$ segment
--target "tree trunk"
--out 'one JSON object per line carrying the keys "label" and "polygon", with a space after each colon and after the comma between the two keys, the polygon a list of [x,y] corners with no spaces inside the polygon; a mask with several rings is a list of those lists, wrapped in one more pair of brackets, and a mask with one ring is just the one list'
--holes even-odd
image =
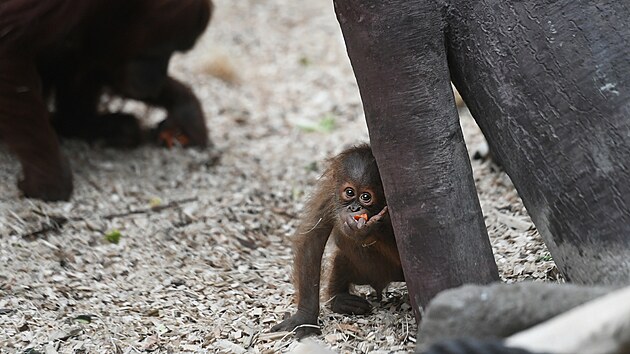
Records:
{"label": "tree trunk", "polygon": [[626,1],[547,1],[454,0],[446,15],[450,26],[447,39],[450,66],[453,80],[521,196],[536,226],[543,237],[562,273],[571,281],[589,284],[630,284],[630,21],[630,8]]}
{"label": "tree trunk", "polygon": [[398,0],[392,1],[335,0],[337,14],[361,93],[373,149],[381,174],[413,307],[417,315],[433,296],[442,290],[466,283],[486,283],[499,279],[483,219],[449,81],[449,75],[445,50],[445,21],[442,6],[432,2]]}

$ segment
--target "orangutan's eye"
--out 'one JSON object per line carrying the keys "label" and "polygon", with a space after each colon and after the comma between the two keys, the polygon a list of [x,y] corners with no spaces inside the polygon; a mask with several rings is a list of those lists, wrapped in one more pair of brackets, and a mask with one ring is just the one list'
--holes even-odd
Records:
{"label": "orangutan's eye", "polygon": [[365,203],[369,203],[371,201],[372,197],[369,193],[365,192],[361,194],[359,198],[360,198],[361,201]]}
{"label": "orangutan's eye", "polygon": [[348,187],[349,188],[346,188],[344,192],[345,194],[348,198],[353,198],[355,196],[355,192],[352,188]]}

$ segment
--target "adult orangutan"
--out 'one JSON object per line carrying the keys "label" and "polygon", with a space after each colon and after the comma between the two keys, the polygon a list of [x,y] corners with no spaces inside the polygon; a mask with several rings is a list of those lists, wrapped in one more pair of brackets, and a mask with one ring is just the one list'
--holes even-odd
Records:
{"label": "adult orangutan", "polygon": [[114,145],[133,146],[141,141],[141,133],[137,120],[129,114],[99,112],[98,103],[105,89],[111,94],[143,101],[166,109],[167,117],[158,128],[158,134],[168,140],[175,135],[187,145],[204,146],[209,144],[203,113],[198,100],[187,86],[168,76],[167,71],[172,53],[190,49],[208,24],[213,9],[210,0],[87,0],[83,1],[61,0],[5,0],[0,3],[0,137],[17,156],[23,168],[23,177],[17,184],[25,196],[47,200],[68,200],[72,190],[72,174],[67,160],[60,150],[57,134],[90,140],[103,139]]}

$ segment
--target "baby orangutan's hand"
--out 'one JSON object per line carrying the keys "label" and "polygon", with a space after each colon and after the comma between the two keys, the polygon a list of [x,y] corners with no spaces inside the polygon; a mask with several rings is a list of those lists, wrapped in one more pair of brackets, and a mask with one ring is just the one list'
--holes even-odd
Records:
{"label": "baby orangutan's hand", "polygon": [[349,231],[356,235],[367,234],[371,232],[370,230],[376,225],[385,217],[388,212],[388,208],[386,205],[379,213],[375,215],[370,218],[368,218],[367,214],[349,215],[344,222],[345,225]]}

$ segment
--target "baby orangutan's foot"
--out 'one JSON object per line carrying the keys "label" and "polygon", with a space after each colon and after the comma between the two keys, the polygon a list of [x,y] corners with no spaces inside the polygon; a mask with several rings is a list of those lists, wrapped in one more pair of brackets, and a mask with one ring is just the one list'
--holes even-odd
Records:
{"label": "baby orangutan's foot", "polygon": [[333,312],[344,314],[362,315],[367,314],[371,311],[371,306],[369,302],[365,299],[359,296],[354,295],[347,293],[342,293],[335,295],[331,302],[331,308]]}

